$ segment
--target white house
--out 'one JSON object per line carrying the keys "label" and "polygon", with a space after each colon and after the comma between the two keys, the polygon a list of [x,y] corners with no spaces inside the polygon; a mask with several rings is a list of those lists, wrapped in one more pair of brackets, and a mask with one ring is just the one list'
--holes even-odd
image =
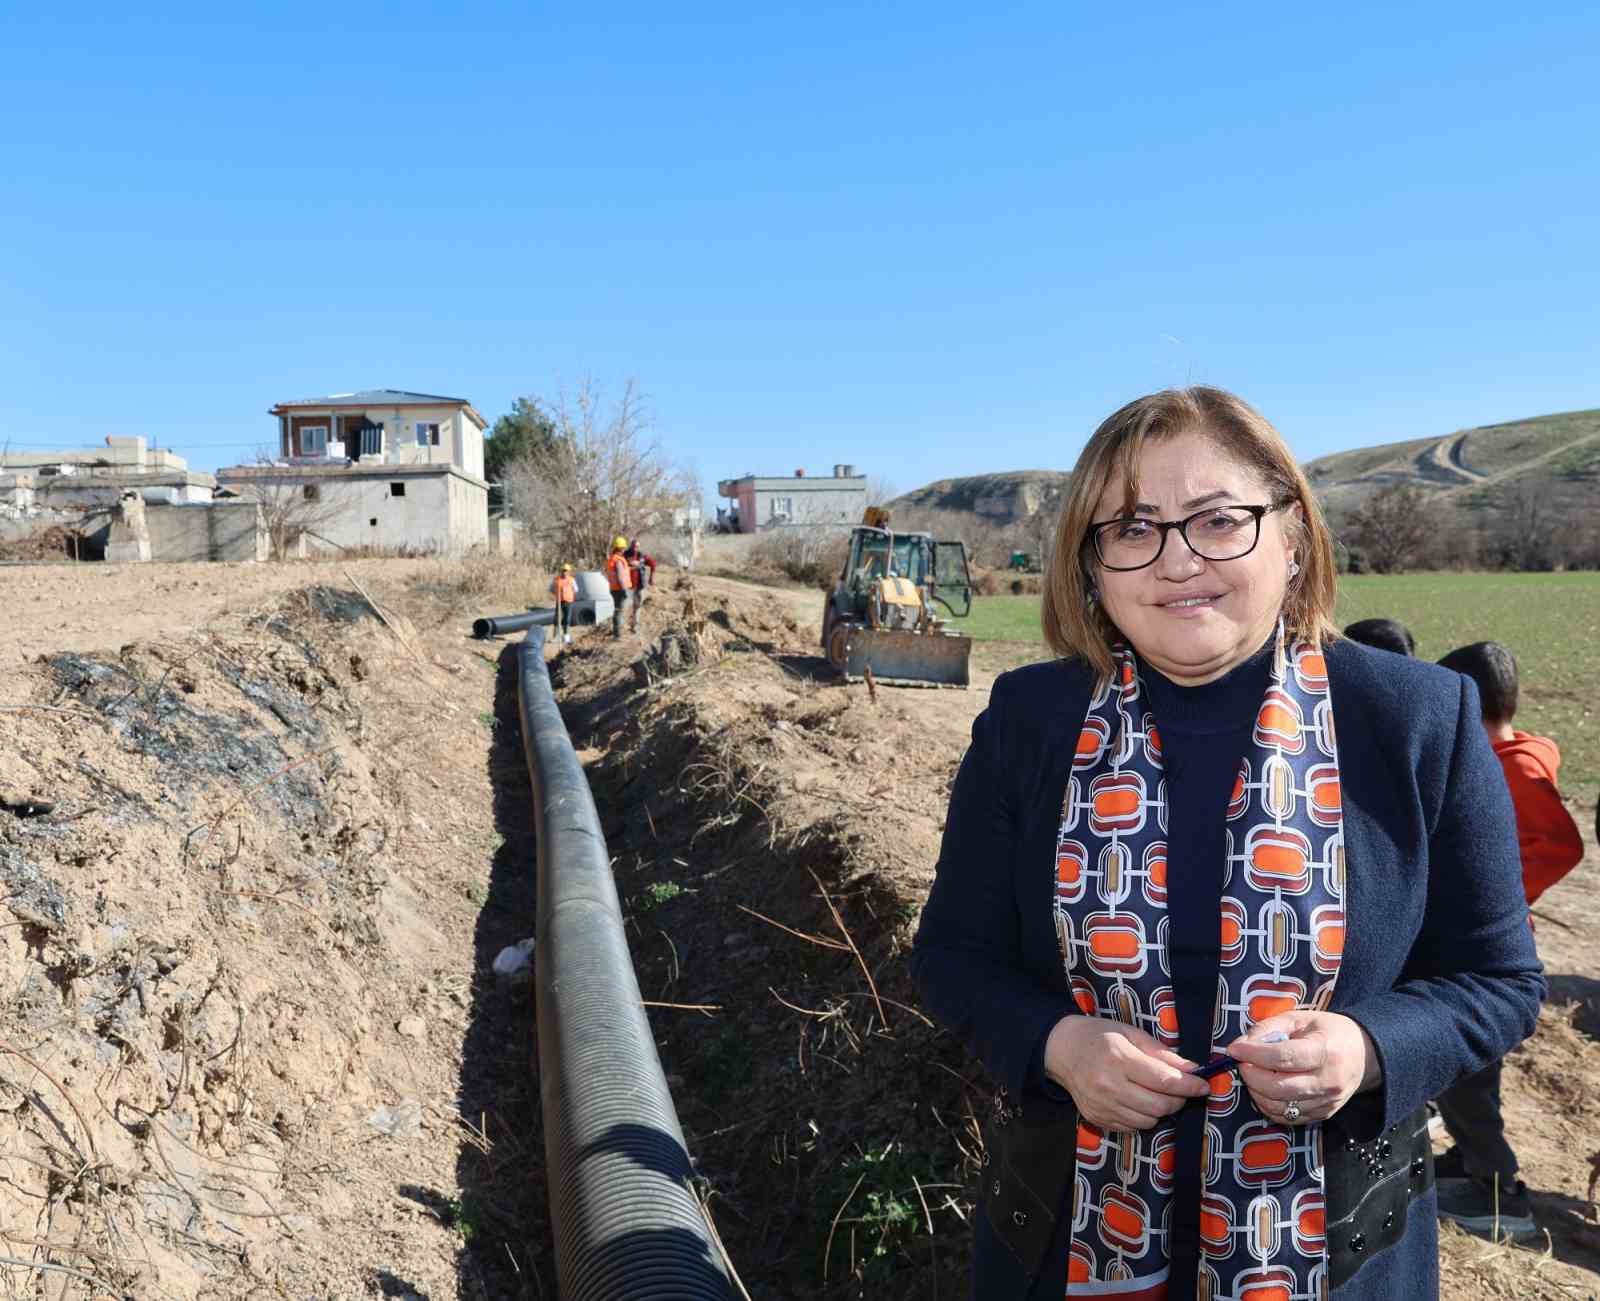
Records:
{"label": "white house", "polygon": [[268,411],[277,421],[278,458],[269,463],[218,470],[218,486],[270,500],[288,492],[298,493],[312,522],[305,539],[309,550],[371,547],[383,549],[456,553],[488,544],[488,491],[484,476],[484,420],[468,400],[396,390],[371,390],[279,403]]}
{"label": "white house", "polygon": [[795,470],[793,477],[747,475],[718,482],[718,495],[732,500],[733,505],[725,510],[719,508],[719,519],[730,531],[748,533],[786,527],[834,527],[859,523],[867,501],[866,476],[857,474],[853,465],[836,464],[830,477],[808,477],[803,470]]}

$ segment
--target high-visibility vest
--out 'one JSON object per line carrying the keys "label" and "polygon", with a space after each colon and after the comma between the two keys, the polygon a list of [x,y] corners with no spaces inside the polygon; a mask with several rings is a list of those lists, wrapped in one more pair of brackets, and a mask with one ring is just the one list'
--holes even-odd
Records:
{"label": "high-visibility vest", "polygon": [[576,600],[576,584],[573,577],[565,575],[561,575],[556,578],[554,585],[554,591],[558,601],[563,603],[570,604]]}
{"label": "high-visibility vest", "polygon": [[605,563],[609,586],[613,590],[629,591],[633,586],[628,562],[621,552],[612,552]]}

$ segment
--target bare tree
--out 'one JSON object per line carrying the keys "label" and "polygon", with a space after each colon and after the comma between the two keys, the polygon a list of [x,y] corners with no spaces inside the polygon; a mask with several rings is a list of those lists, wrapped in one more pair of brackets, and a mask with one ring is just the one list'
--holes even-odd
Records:
{"label": "bare tree", "polygon": [[1559,545],[1566,522],[1550,500],[1548,494],[1532,483],[1520,483],[1498,495],[1498,510],[1493,532],[1493,548],[1506,568],[1522,571],[1548,571],[1557,568]]}
{"label": "bare tree", "polygon": [[693,530],[692,508],[699,495],[691,473],[672,462],[649,432],[650,420],[635,382],[630,380],[617,400],[607,403],[600,385],[588,379],[570,396],[564,391],[552,402],[538,401],[538,407],[554,428],[554,438],[511,461],[504,469],[503,481],[509,513],[525,522],[530,540],[544,562],[560,559],[598,568],[614,535],[633,537],[644,532]]}
{"label": "bare tree", "polygon": [[1355,514],[1350,532],[1352,546],[1360,549],[1367,566],[1377,573],[1399,573],[1416,566],[1432,531],[1431,508],[1423,494],[1408,484],[1395,484],[1379,491]]}
{"label": "bare tree", "polygon": [[249,491],[259,502],[273,560],[286,560],[298,553],[302,539],[309,534],[313,536],[341,513],[341,503],[323,498],[321,484],[296,476],[292,469],[277,464],[268,453],[262,451],[257,454],[258,473],[249,480]]}
{"label": "bare tree", "polygon": [[866,488],[866,506],[884,506],[899,495],[897,489],[887,477],[882,475],[872,475],[867,477]]}

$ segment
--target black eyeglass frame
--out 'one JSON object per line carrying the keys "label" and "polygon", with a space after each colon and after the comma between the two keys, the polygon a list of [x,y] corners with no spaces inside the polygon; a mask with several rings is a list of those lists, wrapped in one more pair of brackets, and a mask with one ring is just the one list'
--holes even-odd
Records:
{"label": "black eyeglass frame", "polygon": [[[1294,504],[1295,498],[1290,498],[1263,505],[1228,503],[1208,507],[1180,520],[1160,521],[1139,516],[1123,516],[1090,524],[1088,541],[1100,566],[1110,572],[1135,572],[1154,564],[1160,559],[1171,531],[1177,530],[1193,554],[1212,563],[1225,563],[1250,555],[1259,543],[1262,519],[1267,514]],[[1237,554],[1221,560],[1208,556],[1188,539],[1187,528],[1193,522],[1219,510],[1246,510],[1255,520],[1255,533],[1250,546]],[[1100,536],[1103,529],[1135,520],[1149,525],[1160,531],[1161,538],[1156,551],[1149,561],[1134,566],[1118,566],[1107,563],[1101,550]]]}

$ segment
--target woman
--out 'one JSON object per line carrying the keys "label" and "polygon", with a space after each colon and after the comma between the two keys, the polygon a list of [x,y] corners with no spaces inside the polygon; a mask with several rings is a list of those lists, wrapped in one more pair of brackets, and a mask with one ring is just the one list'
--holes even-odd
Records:
{"label": "woman", "polygon": [[917,937],[913,967],[928,1008],[979,1057],[1002,1086],[986,1142],[973,1288],[978,1298],[1356,1298],[1437,1297],[1436,1221],[1424,1102],[1530,1034],[1544,988],[1522,905],[1514,817],[1468,680],[1336,638],[1331,538],[1307,484],[1278,432],[1238,397],[1197,387],[1139,398],[1102,423],[1080,456],[1063,507],[1043,610],[1046,638],[1062,658],[1000,677],[955,782],[935,883]]}

